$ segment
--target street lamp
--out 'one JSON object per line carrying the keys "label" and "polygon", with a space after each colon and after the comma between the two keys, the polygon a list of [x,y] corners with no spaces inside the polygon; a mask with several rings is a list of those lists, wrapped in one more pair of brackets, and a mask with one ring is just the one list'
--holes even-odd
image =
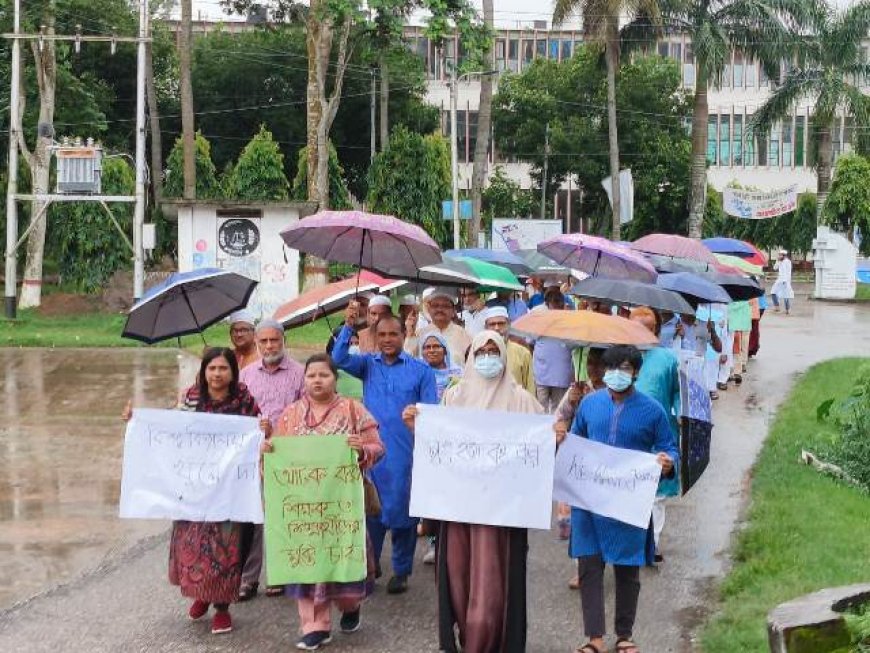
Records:
{"label": "street lamp", "polygon": [[498,74],[497,70],[485,71],[474,71],[463,73],[457,77],[455,68],[451,71],[450,84],[450,109],[451,131],[451,166],[452,188],[453,236],[453,249],[460,249],[460,220],[459,197],[458,162],[457,106],[458,102],[458,82],[464,78]]}

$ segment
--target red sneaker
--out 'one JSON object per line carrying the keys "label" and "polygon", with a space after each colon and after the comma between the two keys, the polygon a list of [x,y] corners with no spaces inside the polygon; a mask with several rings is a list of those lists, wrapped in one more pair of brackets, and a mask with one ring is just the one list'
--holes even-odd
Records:
{"label": "red sneaker", "polygon": [[213,618],[211,630],[212,634],[220,634],[232,632],[232,622],[230,614],[227,610],[220,612],[216,612]]}
{"label": "red sneaker", "polygon": [[210,607],[210,603],[202,600],[197,599],[191,604],[188,615],[190,619],[197,620],[206,615]]}

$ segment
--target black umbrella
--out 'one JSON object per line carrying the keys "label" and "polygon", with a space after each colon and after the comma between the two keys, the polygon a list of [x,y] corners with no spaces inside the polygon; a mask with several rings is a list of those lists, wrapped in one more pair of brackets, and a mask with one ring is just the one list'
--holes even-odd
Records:
{"label": "black umbrella", "polygon": [[590,277],[575,284],[571,290],[571,294],[583,297],[605,300],[618,304],[628,304],[638,306],[648,306],[655,309],[682,314],[693,314],[694,310],[688,302],[678,293],[655,285],[632,280],[612,279],[601,277]]}
{"label": "black umbrella", "polygon": [[758,282],[751,278],[738,275],[712,271],[699,273],[701,276],[718,285],[726,291],[733,301],[745,301],[762,296],[766,293]]}

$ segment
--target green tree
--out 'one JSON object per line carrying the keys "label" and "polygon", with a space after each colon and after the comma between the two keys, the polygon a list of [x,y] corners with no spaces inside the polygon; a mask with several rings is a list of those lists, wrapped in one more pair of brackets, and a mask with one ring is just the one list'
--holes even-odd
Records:
{"label": "green tree", "polygon": [[489,185],[484,189],[482,199],[484,220],[490,225],[493,218],[504,217],[530,217],[536,208],[536,200],[531,191],[522,189],[519,184],[507,177],[502,166],[497,166],[489,180]]}
{"label": "green tree", "polygon": [[806,24],[812,11],[812,0],[723,0],[716,2],[705,0],[662,0],[660,4],[665,26],[688,35],[691,41],[696,64],[695,77],[695,95],[692,119],[692,152],[689,202],[688,236],[701,238],[706,202],[707,172],[708,87],[721,87],[723,73],[730,64],[732,51],[739,51],[749,58],[758,60],[770,79],[778,79],[780,60],[789,53],[789,48],[794,43],[792,28],[799,28]]}
{"label": "green tree", "polygon": [[612,237],[616,240],[620,240],[620,207],[621,203],[619,179],[620,167],[620,145],[618,135],[617,102],[617,71],[619,67],[620,49],[620,21],[628,16],[629,20],[642,19],[651,27],[660,25],[661,19],[660,11],[656,0],[555,0],[553,18],[553,22],[557,24],[563,22],[570,14],[577,12],[582,16],[584,35],[603,46],[607,73],[607,111],[609,168],[612,184],[611,190],[612,196]]}
{"label": "green tree", "polygon": [[[216,168],[211,158],[211,149],[209,141],[198,131],[195,136],[196,148],[196,191],[195,196],[199,199],[211,199],[222,196],[222,190],[217,178]],[[183,175],[183,140],[179,136],[167,160],[167,169],[164,193],[165,197],[178,198],[182,196],[184,180]]]}
{"label": "green tree", "polygon": [[245,147],[231,173],[225,186],[228,196],[234,199],[251,200],[286,200],[289,195],[289,184],[284,173],[283,155],[269,131],[262,124],[260,130]]}
{"label": "green tree", "polygon": [[852,236],[857,226],[865,236],[862,240],[862,253],[870,253],[870,239],[865,235],[870,234],[870,160],[857,154],[844,154],[838,159],[833,180],[822,217],[825,224],[830,225],[839,231],[847,233]]}
{"label": "green tree", "polygon": [[[116,270],[130,268],[131,250],[102,206],[95,202],[71,202],[55,204],[50,210],[48,255],[58,263],[58,270],[64,283],[81,292],[90,293],[97,292]],[[132,195],[135,190],[135,176],[132,167],[122,158],[104,158],[102,173],[102,186],[104,193],[112,195]],[[113,204],[110,209],[128,238],[132,228],[132,204]]]}
{"label": "green tree", "polygon": [[[329,178],[330,208],[337,210],[348,210],[353,208],[351,197],[337,153],[334,147],[330,147],[329,172]],[[307,147],[302,147],[298,154],[297,173],[293,182],[291,195],[294,200],[301,201],[306,201],[308,197],[307,190],[308,186],[307,175]]]}
{"label": "green tree", "polygon": [[777,85],[767,102],[755,113],[752,124],[758,129],[766,132],[774,123],[787,117],[798,102],[803,102],[810,98],[815,100],[812,119],[817,145],[817,217],[820,223],[830,188],[833,152],[832,139],[835,119],[841,109],[854,118],[856,125],[864,127],[870,124],[870,102],[860,89],[857,82],[870,76],[870,69],[862,43],[870,30],[870,1],[862,0],[841,11],[825,6],[813,13],[810,29],[799,37],[796,49],[797,65],[786,74],[782,84]]}
{"label": "green tree", "polygon": [[369,173],[369,193],[366,202],[373,211],[392,215],[421,226],[439,243],[445,244],[448,234],[447,224],[442,218],[441,202],[449,197],[451,185],[449,149],[444,138],[439,135],[422,136],[400,127],[393,131],[387,149],[375,157]]}

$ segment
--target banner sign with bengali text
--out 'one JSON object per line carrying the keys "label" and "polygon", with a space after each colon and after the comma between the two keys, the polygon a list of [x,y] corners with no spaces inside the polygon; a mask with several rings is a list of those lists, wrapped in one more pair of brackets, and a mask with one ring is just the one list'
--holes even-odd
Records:
{"label": "banner sign with bengali text", "polygon": [[552,486],[555,439],[552,416],[425,405],[420,404],[416,420],[410,515],[446,521],[524,528],[549,529],[552,506]]}
{"label": "banner sign with bengali text", "polygon": [[367,570],[364,495],[362,476],[356,454],[348,445],[346,435],[314,435],[272,438],[273,452],[264,456],[265,538],[267,579],[270,586],[294,583],[357,582],[365,579]]}
{"label": "banner sign with bengali text", "polygon": [[770,191],[754,191],[731,188],[725,188],[723,192],[723,207],[726,214],[745,219],[764,219],[773,218],[797,210],[797,185],[792,185],[786,188]]}
{"label": "banner sign with bengali text", "polygon": [[127,425],[125,440],[120,503],[120,518],[165,519],[195,521],[232,521],[262,524],[263,518],[259,468],[259,448],[262,437],[257,418],[176,410],[136,409]]}

